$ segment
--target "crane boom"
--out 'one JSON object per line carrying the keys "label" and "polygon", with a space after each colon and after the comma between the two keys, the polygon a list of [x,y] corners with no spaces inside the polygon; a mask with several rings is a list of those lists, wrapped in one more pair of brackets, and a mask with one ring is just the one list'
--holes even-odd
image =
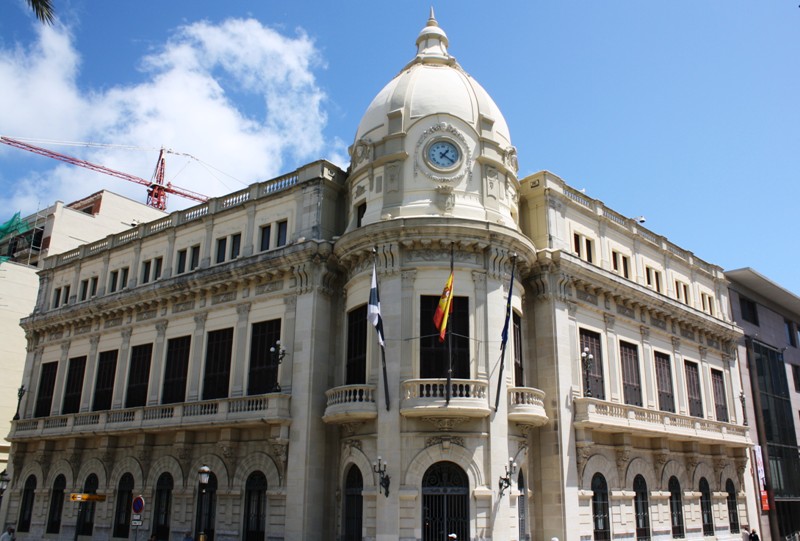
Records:
{"label": "crane boom", "polygon": [[27,143],[8,137],[0,136],[0,142],[21,149],[88,169],[142,185],[148,187],[147,205],[162,210],[166,210],[166,202],[167,194],[173,194],[199,202],[205,202],[210,198],[202,194],[187,189],[174,186],[170,183],[164,183],[165,161],[164,156],[165,150],[161,148],[156,168],[155,179],[151,181],[101,165]]}

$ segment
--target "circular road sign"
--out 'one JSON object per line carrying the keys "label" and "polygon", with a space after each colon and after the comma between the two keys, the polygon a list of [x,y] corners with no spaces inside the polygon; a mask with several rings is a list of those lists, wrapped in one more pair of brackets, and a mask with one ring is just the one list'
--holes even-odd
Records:
{"label": "circular road sign", "polygon": [[142,496],[138,496],[133,499],[132,504],[132,509],[133,513],[140,514],[144,510],[145,504],[144,500]]}

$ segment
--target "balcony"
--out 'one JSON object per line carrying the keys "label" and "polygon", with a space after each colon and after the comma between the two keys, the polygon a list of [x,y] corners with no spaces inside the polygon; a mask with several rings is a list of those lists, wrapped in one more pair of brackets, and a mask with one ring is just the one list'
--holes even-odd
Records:
{"label": "balcony", "polygon": [[544,408],[544,403],[545,393],[538,389],[523,387],[513,387],[508,389],[508,418],[509,422],[537,427],[545,424],[549,421]]}
{"label": "balcony", "polygon": [[144,407],[72,414],[14,421],[8,439],[12,441],[23,441],[27,439],[69,437],[102,432],[108,435],[133,431],[155,432],[179,428],[190,429],[209,427],[217,425],[291,425],[290,404],[290,394],[272,393],[263,395]]}
{"label": "balcony", "polygon": [[446,401],[447,379],[416,379],[405,381],[402,387],[401,416],[415,418],[421,417],[430,418],[482,418],[490,415],[491,410],[488,398],[488,381],[457,379],[451,380],[451,397],[448,405]]}
{"label": "balcony", "polygon": [[375,419],[377,415],[376,397],[377,393],[376,386],[372,385],[347,385],[334,388],[326,392],[327,404],[323,418],[324,422],[333,424],[365,421]]}
{"label": "balcony", "polygon": [[748,427],[739,425],[644,408],[635,406],[611,403],[596,398],[574,398],[575,416],[575,428],[589,428],[595,431],[617,433],[626,432],[678,441],[697,441],[708,444],[723,445],[731,447],[747,447],[752,443],[748,435]]}

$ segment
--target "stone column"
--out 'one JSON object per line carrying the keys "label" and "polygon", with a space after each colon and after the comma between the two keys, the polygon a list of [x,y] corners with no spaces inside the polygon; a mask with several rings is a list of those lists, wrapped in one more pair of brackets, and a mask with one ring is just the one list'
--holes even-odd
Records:
{"label": "stone column", "polygon": [[125,386],[127,379],[129,363],[130,363],[130,340],[132,333],[132,328],[126,328],[121,331],[122,342],[118,352],[116,369],[112,399],[112,409],[118,409],[123,407],[125,392]]}
{"label": "stone column", "polygon": [[90,336],[90,351],[87,358],[87,365],[81,397],[80,412],[86,412],[90,411],[93,392],[93,385],[95,378],[96,367],[98,359],[97,359],[100,336]]}
{"label": "stone column", "polygon": [[163,381],[164,370],[166,361],[165,356],[165,335],[168,324],[168,319],[156,322],[155,326],[157,333],[152,355],[148,386],[147,406],[158,405],[160,401],[160,397]]}
{"label": "stone column", "polygon": [[199,400],[201,395],[200,382],[200,377],[203,370],[203,363],[205,347],[205,325],[208,314],[207,312],[201,312],[194,315],[195,327],[192,337],[191,355],[189,364],[188,385],[186,401],[195,401]]}
{"label": "stone column", "polygon": [[[68,355],[70,347],[70,341],[67,340],[61,343],[61,352],[54,391],[51,406],[51,411],[50,415],[59,415],[63,398],[62,397],[65,383],[66,375],[68,371]],[[86,384],[86,378],[84,375],[84,391]],[[87,392],[82,395],[82,401],[84,396]]]}
{"label": "stone column", "polygon": [[673,354],[675,373],[675,379],[677,386],[675,390],[676,412],[681,415],[688,415],[688,399],[686,387],[684,361],[680,351],[681,343],[679,338],[673,336],[672,340],[673,348]]}
{"label": "stone column", "polygon": [[612,315],[604,314],[606,330],[606,360],[604,369],[606,370],[609,388],[609,393],[608,397],[609,401],[619,403],[623,402],[622,395],[622,389],[620,379],[620,370],[618,338],[615,329],[615,317]]}
{"label": "stone column", "polygon": [[232,383],[229,396],[234,397],[240,397],[246,394],[245,385],[245,379],[246,369],[249,365],[249,359],[246,358],[249,321],[249,315],[251,307],[251,303],[247,302],[236,306],[238,317],[235,330],[235,342],[232,354]]}
{"label": "stone column", "polygon": [[658,409],[655,369],[654,356],[650,340],[650,331],[649,327],[642,325],[640,329],[642,344],[642,357],[639,364],[644,368],[643,372],[645,399],[643,403],[648,409]]}

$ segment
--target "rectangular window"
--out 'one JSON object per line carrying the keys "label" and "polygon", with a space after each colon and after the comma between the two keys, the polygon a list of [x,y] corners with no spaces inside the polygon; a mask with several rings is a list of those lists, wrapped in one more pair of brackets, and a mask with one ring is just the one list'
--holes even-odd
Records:
{"label": "rectangular window", "polygon": [[100,353],[98,359],[94,398],[92,407],[92,411],[103,411],[111,409],[116,370],[118,350],[111,350]]}
{"label": "rectangular window", "polygon": [[53,297],[53,307],[54,309],[59,307],[61,302],[62,289],[60,287],[55,289],[54,288]]}
{"label": "rectangular window", "polygon": [[275,319],[252,324],[252,331],[249,372],[248,379],[248,395],[255,395],[279,391],[278,378],[278,361],[272,348],[279,349],[280,345],[281,319]]}
{"label": "rectangular window", "polygon": [[[439,341],[439,332],[436,327],[433,318],[440,299],[439,295],[434,296],[422,296],[420,300],[420,377],[428,379],[447,378],[448,374],[448,337],[443,341]],[[470,379],[469,316],[469,299],[465,297],[453,297],[452,304],[452,312],[449,317],[447,332],[452,334],[452,378]]]}
{"label": "rectangular window", "polygon": [[191,336],[184,336],[168,340],[165,366],[164,379],[162,394],[162,404],[180,403],[185,401],[189,359],[191,342]]}
{"label": "rectangular window", "polygon": [[265,251],[269,250],[270,246],[271,229],[271,225],[265,225],[260,227],[260,251]]}
{"label": "rectangular window", "polygon": [[366,384],[367,334],[367,305],[362,305],[361,307],[353,309],[348,313],[347,340],[346,375],[346,385]]}
{"label": "rectangular window", "polygon": [[630,278],[630,272],[629,274],[630,264],[630,259],[628,256],[624,255],[617,251],[612,251],[612,266],[614,271],[619,274],[626,278]]}
{"label": "rectangular window", "polygon": [[227,240],[226,236],[221,238],[217,239],[216,252],[216,263],[221,263],[225,261]]}
{"label": "rectangular window", "polygon": [[287,238],[288,222],[285,220],[277,223],[277,232],[276,247],[284,246],[287,242]]}
{"label": "rectangular window", "polygon": [[62,414],[71,414],[76,413],[80,410],[80,406],[86,363],[86,356],[69,359],[67,375],[62,408]]}
{"label": "rectangular window", "polygon": [[796,365],[792,365],[792,369],[794,384],[795,392],[800,392],[800,366]]}
{"label": "rectangular window", "polygon": [[522,344],[521,317],[516,313],[512,313],[512,322],[514,353],[514,383],[516,387],[525,387]]}
{"label": "rectangular window", "polygon": [[160,279],[162,273],[163,261],[163,257],[158,257],[153,260],[153,276],[152,278],[154,281]]}
{"label": "rectangular window", "polygon": [[702,310],[710,315],[714,316],[714,297],[706,293],[701,293],[702,305]]}
{"label": "rectangular window", "polygon": [[176,274],[181,274],[186,271],[187,255],[187,251],[188,250],[184,249],[177,252],[177,269]]}
{"label": "rectangular window", "polygon": [[143,344],[145,345],[134,346],[131,350],[131,356],[125,406],[127,408],[146,406],[152,352],[153,344]]}
{"label": "rectangular window", "polygon": [[152,262],[149,260],[142,263],[142,270],[141,283],[144,284],[148,283],[150,280]]}
{"label": "rectangular window", "polygon": [[623,388],[624,400],[626,404],[638,406],[642,406],[642,398],[641,385],[638,356],[638,347],[634,344],[620,341],[620,355],[622,371]]}
{"label": "rectangular window", "polygon": [[661,278],[661,272],[657,270],[652,267],[646,266],[646,282],[647,286],[653,289],[657,292],[662,293]]}
{"label": "rectangular window", "polygon": [[699,370],[697,363],[686,361],[685,366],[686,380],[689,411],[690,415],[696,417],[704,418]]}
{"label": "rectangular window", "polygon": [[584,371],[584,386],[586,383],[586,373],[588,361],[591,355],[591,366],[588,367],[588,377],[589,387],[585,391],[585,395],[600,399],[605,399],[602,354],[600,342],[600,334],[589,330],[580,329],[579,333],[580,337],[580,348],[581,354],[586,353],[585,357],[582,356],[583,362],[582,370]]}
{"label": "rectangular window", "polygon": [[123,267],[125,268],[120,269],[120,278],[119,289],[122,290],[128,287],[128,281],[129,269],[128,267]]}
{"label": "rectangular window", "polygon": [[362,227],[363,218],[366,212],[367,207],[366,203],[362,203],[357,206],[356,211],[356,216],[357,220],[356,227]]}
{"label": "rectangular window", "polygon": [[755,325],[759,325],[757,306],[755,302],[745,297],[739,296],[740,304],[740,308],[742,319]]}
{"label": "rectangular window", "polygon": [[659,403],[659,410],[669,412],[675,412],[675,404],[671,368],[671,360],[669,355],[659,352],[655,352],[655,364]]}
{"label": "rectangular window", "polygon": [[593,241],[581,234],[575,233],[573,236],[573,248],[577,256],[591,264],[593,261]]}
{"label": "rectangular window", "polygon": [[689,285],[679,280],[675,280],[675,292],[677,300],[686,304],[690,304],[689,289]]}
{"label": "rectangular window", "polygon": [[200,245],[196,245],[191,247],[191,252],[190,265],[189,270],[195,270],[199,266],[200,250]]}
{"label": "rectangular window", "polygon": [[79,297],[80,301],[84,301],[87,300],[89,292],[89,280],[87,279],[81,281],[80,289],[80,293]]}
{"label": "rectangular window", "polygon": [[63,297],[63,303],[61,303],[65,305],[68,304],[70,295],[70,286],[68,285],[64,286]]}
{"label": "rectangular window", "polygon": [[717,421],[724,422],[728,422],[729,419],[725,389],[723,371],[712,369],[711,372],[712,386],[714,395],[716,416]]}
{"label": "rectangular window", "polygon": [[238,233],[231,236],[230,259],[235,259],[239,257],[241,244],[241,235],[242,234]]}
{"label": "rectangular window", "polygon": [[797,347],[796,336],[793,322],[789,320],[784,320],[785,327],[787,344],[793,347]]}
{"label": "rectangular window", "polygon": [[109,293],[113,293],[117,291],[119,276],[119,270],[115,270],[110,273],[109,282]]}
{"label": "rectangular window", "polygon": [[41,372],[34,414],[35,417],[46,417],[50,415],[54,393],[55,383],[57,372],[58,362],[42,363]]}
{"label": "rectangular window", "polygon": [[230,372],[233,340],[233,328],[228,328],[215,331],[208,332],[202,399],[209,400],[228,397]]}

